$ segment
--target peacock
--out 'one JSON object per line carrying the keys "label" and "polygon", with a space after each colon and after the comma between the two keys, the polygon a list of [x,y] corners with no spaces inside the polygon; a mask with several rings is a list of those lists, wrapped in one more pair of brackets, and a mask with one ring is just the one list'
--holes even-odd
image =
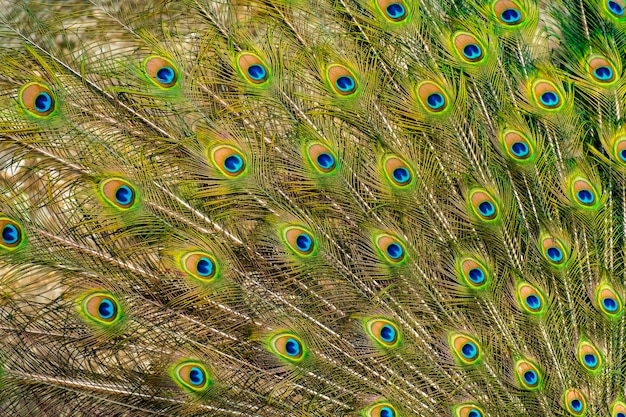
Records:
{"label": "peacock", "polygon": [[626,115],[626,1],[620,0],[93,0],[0,0],[0,416],[256,416],[466,417],[571,416],[626,417]]}

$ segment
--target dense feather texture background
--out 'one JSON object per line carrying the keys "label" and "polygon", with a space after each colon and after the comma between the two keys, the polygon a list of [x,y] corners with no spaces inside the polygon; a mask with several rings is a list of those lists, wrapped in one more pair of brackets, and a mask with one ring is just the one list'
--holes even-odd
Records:
{"label": "dense feather texture background", "polygon": [[626,6],[622,0],[531,1],[341,0],[109,2],[96,0],[64,2],[0,1],[0,412],[7,416],[332,416],[626,416],[626,358],[623,304],[626,281],[626,130],[623,125]]}

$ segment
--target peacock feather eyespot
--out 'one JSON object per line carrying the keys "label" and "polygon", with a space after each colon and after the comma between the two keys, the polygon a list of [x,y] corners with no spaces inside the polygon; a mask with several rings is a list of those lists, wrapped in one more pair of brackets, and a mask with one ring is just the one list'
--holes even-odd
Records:
{"label": "peacock feather eyespot", "polygon": [[491,276],[491,272],[482,261],[470,256],[459,258],[457,264],[457,272],[467,285],[474,289],[483,289],[489,282]]}
{"label": "peacock feather eyespot", "polygon": [[512,129],[506,129],[501,135],[500,139],[506,155],[512,160],[518,163],[525,163],[532,162],[534,159],[535,152],[533,143],[527,136],[520,132]]}
{"label": "peacock feather eyespot", "polygon": [[518,380],[523,388],[529,390],[536,390],[540,388],[542,383],[542,376],[535,364],[527,360],[520,360],[515,364],[516,373]]}
{"label": "peacock feather eyespot", "polygon": [[449,108],[449,100],[447,95],[441,87],[435,83],[430,81],[424,81],[418,85],[416,90],[418,95],[419,101],[423,107],[427,112],[432,114],[445,113]]}
{"label": "peacock feather eyespot", "polygon": [[564,100],[564,95],[560,89],[553,82],[543,79],[537,79],[532,83],[531,92],[532,97],[536,105],[543,110],[548,111],[557,111],[562,109],[565,103]]}
{"label": "peacock feather eyespot", "polygon": [[292,333],[288,332],[281,332],[269,338],[269,347],[272,352],[280,357],[280,358],[285,359],[291,362],[299,362],[305,358],[307,353],[303,344],[299,337]]}
{"label": "peacock feather eyespot", "polygon": [[336,155],[330,148],[318,142],[309,144],[306,150],[306,154],[309,162],[320,174],[329,174],[335,172],[338,166]]}
{"label": "peacock feather eyespot", "polygon": [[81,305],[81,312],[88,320],[95,324],[107,327],[119,322],[122,318],[121,309],[119,303],[113,295],[107,292],[98,291],[87,294],[82,300]]}
{"label": "peacock feather eyespot", "polygon": [[271,74],[269,68],[260,57],[252,53],[246,52],[242,52],[237,55],[236,60],[237,69],[248,83],[254,86],[262,86],[268,82]]}
{"label": "peacock feather eyespot", "polygon": [[484,417],[483,411],[481,408],[474,404],[461,404],[454,407],[454,417]]}
{"label": "peacock feather eyespot", "polygon": [[605,11],[613,18],[619,20],[623,20],[626,16],[626,3],[622,0],[603,0]]}
{"label": "peacock feather eyespot", "polygon": [[523,24],[526,18],[526,14],[522,7],[515,1],[509,0],[497,0],[492,4],[492,9],[497,21],[501,24],[507,27],[517,27]]}
{"label": "peacock feather eyespot", "polygon": [[471,64],[476,64],[484,62],[486,57],[486,49],[480,40],[475,36],[467,32],[457,31],[452,36],[452,41],[456,54],[463,62]]}
{"label": "peacock feather eyespot", "polygon": [[565,266],[569,256],[569,251],[564,242],[557,238],[547,234],[541,236],[540,240],[541,252],[543,256],[551,265],[559,268]]}
{"label": "peacock feather eyespot", "polygon": [[206,252],[198,251],[193,251],[183,255],[181,259],[181,266],[182,270],[192,277],[203,282],[207,282],[211,281],[217,277],[219,273],[219,267],[214,257]]}
{"label": "peacock feather eyespot", "polygon": [[308,230],[301,226],[288,226],[283,228],[281,234],[284,242],[289,248],[291,250],[300,256],[307,256],[311,255],[316,251],[317,245],[313,234]]}
{"label": "peacock feather eyespot", "polygon": [[480,347],[478,343],[475,339],[468,335],[460,333],[452,333],[448,335],[448,343],[455,357],[461,364],[468,365],[476,364],[480,361],[481,355]]}
{"label": "peacock feather eyespot", "polygon": [[24,239],[23,237],[24,235],[22,226],[13,220],[7,217],[0,217],[0,248],[8,250],[15,250],[23,243]]}
{"label": "peacock feather eyespot", "polygon": [[528,313],[536,315],[540,315],[545,312],[546,304],[544,295],[535,287],[527,283],[519,283],[517,286],[517,294],[518,302],[522,309]]}
{"label": "peacock feather eyespot", "polygon": [[626,403],[625,403],[621,401],[615,401],[611,406],[611,417],[626,417]]}
{"label": "peacock feather eyespot", "polygon": [[205,367],[201,362],[191,359],[184,359],[171,366],[170,375],[174,382],[182,388],[193,393],[200,393],[208,388],[212,383],[209,377],[209,373]]}
{"label": "peacock feather eyespot", "polygon": [[56,106],[56,101],[54,93],[45,85],[37,82],[30,82],[21,87],[18,94],[18,100],[22,107],[23,107],[32,115],[43,118],[51,115],[55,112]]}
{"label": "peacock feather eyespot", "polygon": [[413,171],[409,164],[399,157],[394,155],[383,158],[383,165],[385,176],[390,183],[395,186],[401,188],[407,187],[413,183],[414,176]]}
{"label": "peacock feather eyespot", "polygon": [[247,166],[246,158],[241,151],[234,147],[229,145],[215,145],[209,152],[211,161],[220,172],[227,177],[232,178],[238,177],[246,172]]}
{"label": "peacock feather eyespot", "polygon": [[403,0],[374,0],[374,4],[376,8],[381,14],[386,21],[397,24],[406,22],[409,15],[410,11],[408,4]]}
{"label": "peacock feather eyespot", "polygon": [[621,166],[626,167],[626,135],[620,134],[613,138],[612,145],[612,155],[614,160],[618,162]]}
{"label": "peacock feather eyespot", "polygon": [[405,248],[402,242],[389,234],[382,233],[374,236],[374,242],[379,252],[388,263],[395,264],[401,263],[405,258]]}
{"label": "peacock feather eyespot", "polygon": [[621,298],[609,283],[602,283],[597,286],[595,291],[596,295],[596,302],[601,311],[609,318],[617,318],[622,314],[623,304]]}
{"label": "peacock feather eyespot", "polygon": [[586,341],[581,341],[578,345],[578,357],[579,361],[584,368],[589,371],[593,373],[597,372],[600,368],[602,364],[602,357],[599,351],[590,343]]}
{"label": "peacock feather eyespot", "polygon": [[563,401],[565,405],[565,409],[572,415],[577,416],[584,416],[587,407],[585,398],[579,390],[571,388],[571,389],[566,390],[563,396]]}
{"label": "peacock feather eyespot", "polygon": [[334,92],[341,97],[350,97],[356,94],[359,86],[357,78],[353,72],[343,65],[335,64],[327,66],[326,74],[327,81]]}
{"label": "peacock feather eyespot", "polygon": [[150,80],[157,86],[164,89],[169,89],[173,87],[178,83],[179,77],[179,72],[176,66],[169,60],[163,57],[157,56],[148,56],[143,63],[143,69]]}
{"label": "peacock feather eyespot", "polygon": [[586,66],[587,71],[592,80],[604,86],[609,86],[615,83],[618,79],[618,75],[614,65],[607,59],[603,56],[598,54],[593,54],[587,59]]}
{"label": "peacock feather eyespot", "polygon": [[395,408],[391,403],[385,401],[381,401],[370,405],[366,408],[362,414],[365,417],[399,417],[397,412]]}
{"label": "peacock feather eyespot", "polygon": [[468,195],[468,200],[471,211],[475,215],[481,220],[485,222],[491,223],[499,220],[499,207],[494,197],[487,191],[483,189],[472,189]]}
{"label": "peacock feather eyespot", "polygon": [[137,198],[135,187],[126,181],[120,178],[110,178],[100,182],[98,187],[101,195],[108,204],[120,210],[127,210],[136,206]]}
{"label": "peacock feather eyespot", "polygon": [[391,348],[396,347],[400,344],[401,336],[397,326],[392,322],[384,318],[376,317],[368,319],[364,323],[364,327],[367,335],[377,343],[386,348]]}
{"label": "peacock feather eyespot", "polygon": [[577,207],[585,209],[595,209],[599,206],[600,202],[597,191],[593,185],[586,179],[580,176],[576,176],[569,181],[570,185],[569,188],[570,197]]}

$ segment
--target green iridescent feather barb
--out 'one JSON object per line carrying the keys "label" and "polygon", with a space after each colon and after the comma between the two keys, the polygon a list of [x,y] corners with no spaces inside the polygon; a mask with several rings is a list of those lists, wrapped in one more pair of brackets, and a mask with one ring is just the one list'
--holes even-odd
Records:
{"label": "green iridescent feather barb", "polygon": [[626,94],[626,5],[623,0],[346,0],[0,1],[0,414],[14,416],[257,416],[466,417],[579,416],[626,417],[626,128],[623,117]]}

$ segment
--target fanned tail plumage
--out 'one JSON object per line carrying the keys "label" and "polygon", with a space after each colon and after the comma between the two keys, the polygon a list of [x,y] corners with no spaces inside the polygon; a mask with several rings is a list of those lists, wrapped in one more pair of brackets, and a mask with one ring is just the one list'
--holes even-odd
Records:
{"label": "fanned tail plumage", "polygon": [[621,0],[497,1],[413,0],[303,0],[126,2],[77,0],[72,2],[0,1],[0,409],[2,416],[309,416],[360,415],[368,417],[431,416],[626,416],[624,293],[626,285],[626,132],[623,123],[626,4]]}

